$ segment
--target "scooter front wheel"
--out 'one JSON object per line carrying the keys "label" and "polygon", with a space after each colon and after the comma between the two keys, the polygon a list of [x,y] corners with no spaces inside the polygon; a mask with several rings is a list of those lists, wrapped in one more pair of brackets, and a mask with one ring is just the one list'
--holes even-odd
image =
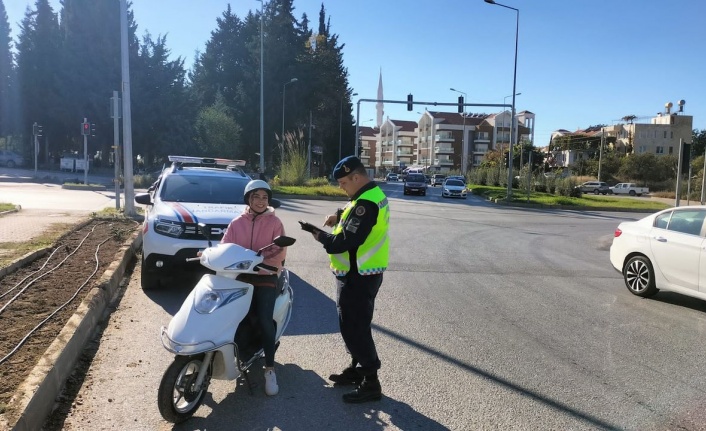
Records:
{"label": "scooter front wheel", "polygon": [[182,422],[190,418],[200,406],[206,393],[210,380],[212,371],[209,364],[204,381],[199,389],[194,386],[200,369],[203,363],[204,355],[195,356],[177,356],[165,372],[160,383],[158,394],[158,407],[163,418],[172,423]]}

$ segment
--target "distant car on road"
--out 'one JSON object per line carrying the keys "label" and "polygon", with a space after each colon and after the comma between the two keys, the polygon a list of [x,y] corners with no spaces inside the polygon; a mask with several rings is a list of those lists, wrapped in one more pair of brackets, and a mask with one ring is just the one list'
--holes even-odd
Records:
{"label": "distant car on road", "polygon": [[426,189],[427,187],[425,175],[420,173],[409,173],[406,177],[404,185],[404,195],[413,194],[426,195]]}
{"label": "distant car on road", "polygon": [[19,167],[24,165],[24,158],[19,154],[13,151],[7,150],[0,150],[0,165],[3,165],[9,168]]}
{"label": "distant car on road", "polygon": [[386,181],[398,181],[399,179],[397,174],[395,173],[388,173],[385,178]]}
{"label": "distant car on road", "polygon": [[610,261],[613,267],[623,275],[625,284],[629,291],[637,296],[648,297],[663,289],[706,300],[706,279],[703,275],[703,246],[706,233],[706,206],[687,206],[663,210],[634,222],[621,222],[615,231],[610,251]]}
{"label": "distant car on road", "polygon": [[450,178],[445,181],[442,186],[442,197],[457,197],[467,199],[467,191],[466,186],[464,181],[458,179]]}
{"label": "distant car on road", "polygon": [[637,187],[635,183],[619,183],[614,186],[610,188],[610,193],[615,194],[626,194],[632,196],[641,196],[649,193],[649,189],[646,187]]}
{"label": "distant car on road", "polygon": [[603,182],[595,181],[588,181],[578,186],[581,192],[584,193],[602,194],[605,195],[611,192],[609,187],[607,183]]}
{"label": "distant car on road", "polygon": [[441,185],[442,185],[445,179],[445,175],[439,174],[433,174],[431,178],[431,186],[436,187],[434,186]]}

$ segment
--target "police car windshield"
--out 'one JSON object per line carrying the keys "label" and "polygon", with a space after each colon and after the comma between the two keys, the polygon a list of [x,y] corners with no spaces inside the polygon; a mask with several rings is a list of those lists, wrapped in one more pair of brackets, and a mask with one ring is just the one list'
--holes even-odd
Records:
{"label": "police car windshield", "polygon": [[176,175],[165,177],[165,182],[162,188],[160,196],[163,201],[184,202],[222,204],[244,204],[243,196],[246,183],[242,178],[218,176]]}

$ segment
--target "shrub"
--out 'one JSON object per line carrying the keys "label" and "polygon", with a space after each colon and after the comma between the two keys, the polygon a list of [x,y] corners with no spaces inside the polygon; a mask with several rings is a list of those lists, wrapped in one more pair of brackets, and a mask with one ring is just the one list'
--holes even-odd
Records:
{"label": "shrub", "polygon": [[303,131],[300,129],[296,135],[289,132],[285,133],[283,145],[283,159],[280,168],[280,173],[276,176],[278,185],[303,185],[306,180],[307,171],[306,167],[307,161],[307,154]]}

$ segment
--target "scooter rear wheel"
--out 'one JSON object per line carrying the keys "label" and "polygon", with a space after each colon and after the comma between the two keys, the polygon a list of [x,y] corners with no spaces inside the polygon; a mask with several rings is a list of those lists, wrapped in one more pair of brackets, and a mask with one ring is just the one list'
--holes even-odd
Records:
{"label": "scooter rear wheel", "polygon": [[212,371],[210,365],[200,391],[193,388],[205,355],[196,356],[177,356],[165,372],[160,383],[158,394],[158,407],[163,418],[172,423],[182,422],[190,418],[200,406],[207,391]]}

